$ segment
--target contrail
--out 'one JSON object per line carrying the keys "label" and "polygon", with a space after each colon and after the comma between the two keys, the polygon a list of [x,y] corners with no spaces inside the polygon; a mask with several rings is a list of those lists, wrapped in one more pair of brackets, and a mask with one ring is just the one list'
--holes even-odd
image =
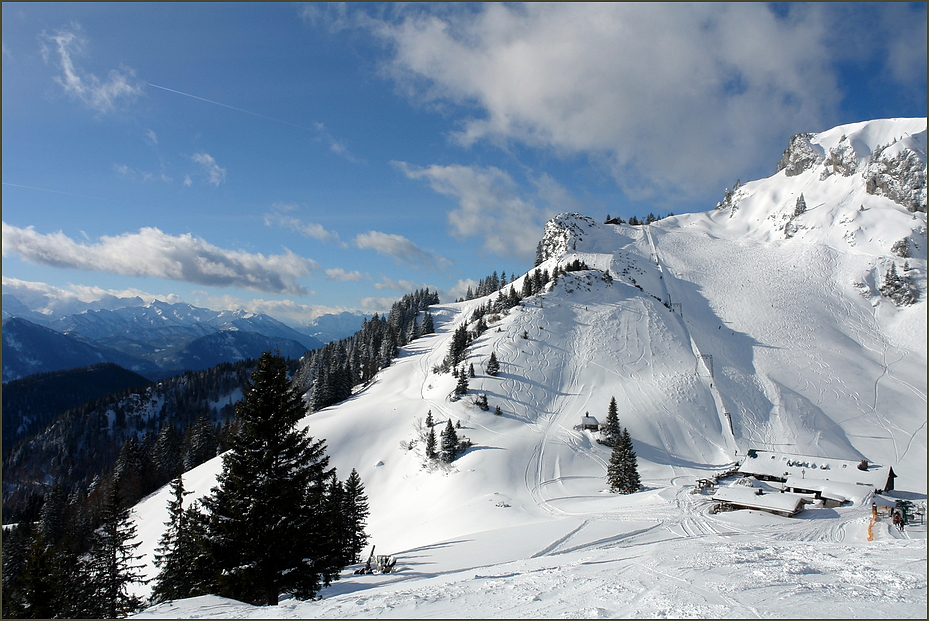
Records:
{"label": "contrail", "polygon": [[2,185],[7,186],[46,192],[56,193],[71,196],[111,202],[121,202],[116,200],[79,194],[68,192],[44,188],[40,188],[36,187],[6,182],[2,182]]}
{"label": "contrail", "polygon": [[318,132],[311,128],[298,125],[282,120],[222,103],[173,89],[151,83],[146,83],[150,86],[162,90],[188,97],[205,102],[254,116],[267,120],[311,132]]}

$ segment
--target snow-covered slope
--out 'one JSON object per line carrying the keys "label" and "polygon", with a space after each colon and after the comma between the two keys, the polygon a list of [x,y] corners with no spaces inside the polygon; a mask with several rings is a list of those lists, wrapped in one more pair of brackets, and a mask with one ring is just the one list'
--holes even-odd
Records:
{"label": "snow-covered slope", "polygon": [[[871,588],[865,600],[901,616],[918,615],[926,606],[925,529],[920,541],[899,541],[897,533],[879,529],[878,542],[865,542],[870,502],[834,509],[810,509],[794,519],[738,513],[711,515],[707,498],[689,493],[694,480],[727,470],[751,448],[890,464],[896,470],[898,495],[926,500],[926,309],[925,118],[849,125],[794,140],[777,175],[736,188],[716,211],[666,218],[648,226],[606,225],[577,214],[562,214],[546,225],[541,270],[581,260],[591,269],[565,273],[546,289],[501,316],[485,317],[489,328],[467,350],[477,375],[470,383],[471,394],[487,394],[491,410],[484,413],[469,398],[449,400],[457,380],[434,371],[446,355],[454,330],[492,297],[431,307],[437,330],[403,348],[399,359],[351,399],[305,419],[313,436],[326,438],[333,463],[343,476],[356,467],[370,496],[369,532],[379,552],[399,554],[399,573],[387,577],[346,576],[315,603],[285,603],[278,612],[287,616],[750,616],[873,616],[873,608],[848,606],[849,590]],[[632,434],[645,491],[628,496],[609,494],[604,477],[610,451],[577,426],[585,412],[604,420],[611,396],[617,399],[620,421]],[[421,423],[431,409],[439,431],[450,418],[475,446],[447,468],[425,465]],[[922,162],[921,205],[918,175],[881,172],[903,189],[894,196],[917,197],[916,210],[889,197],[891,182],[868,185],[876,153],[904,163]],[[136,508],[148,554],[153,550],[166,516],[167,491],[161,491]],[[212,599],[151,611],[162,615],[246,616],[265,612]],[[878,290],[891,262],[904,271],[919,290],[918,303],[898,307]],[[188,475],[187,484],[206,494],[221,464],[214,459]],[[492,351],[502,363],[495,378],[482,371]],[[770,590],[757,599],[735,593],[759,585]],[[896,586],[870,588],[883,570]],[[893,247],[905,237],[910,256],[905,260]],[[504,592],[521,599],[523,607],[506,606]],[[853,573],[811,580],[841,567]],[[794,215],[801,193],[807,210]]]}

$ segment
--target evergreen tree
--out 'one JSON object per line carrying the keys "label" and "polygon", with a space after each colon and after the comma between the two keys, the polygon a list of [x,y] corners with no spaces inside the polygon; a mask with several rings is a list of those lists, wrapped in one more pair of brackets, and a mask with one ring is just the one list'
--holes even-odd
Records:
{"label": "evergreen tree", "polygon": [[434,423],[431,410],[427,414],[426,422],[427,430],[425,440],[425,451],[427,459],[434,459],[437,457],[436,448],[436,439],[434,427]]}
{"label": "evergreen tree", "polygon": [[803,194],[801,193],[796,202],[795,208],[793,214],[794,217],[804,214],[807,208]]}
{"label": "evergreen tree", "polygon": [[455,390],[455,394],[461,396],[467,394],[469,387],[469,383],[467,374],[463,369],[459,372],[458,381]]}
{"label": "evergreen tree", "polygon": [[612,397],[608,408],[608,412],[603,429],[604,442],[607,446],[614,447],[619,443],[622,433],[619,423],[617,405],[615,397]]}
{"label": "evergreen tree", "polygon": [[181,440],[173,424],[165,422],[160,429],[152,450],[152,461],[158,483],[169,480],[176,475],[181,464]]}
{"label": "evergreen tree", "polygon": [[218,445],[215,430],[211,421],[205,416],[199,416],[195,424],[185,434],[183,463],[185,472],[216,456]]}
{"label": "evergreen tree", "polygon": [[123,617],[140,609],[142,604],[141,600],[128,592],[128,584],[135,582],[145,582],[140,571],[145,565],[136,563],[142,556],[134,554],[141,542],[132,542],[136,537],[136,525],[130,520],[130,507],[121,508],[122,501],[118,486],[114,482],[110,487],[103,509],[101,524],[92,537],[92,545],[89,560],[89,579],[92,591],[88,608],[89,616],[110,619]]}
{"label": "evergreen tree", "polygon": [[366,520],[369,514],[368,500],[359,474],[354,468],[345,482],[342,513],[347,527],[347,539],[345,543],[344,554],[348,563],[358,562],[369,537],[365,532]]}
{"label": "evergreen tree", "polygon": [[495,406],[494,414],[498,416],[501,416],[502,414],[502,410],[498,404],[497,406]]}
{"label": "evergreen tree", "polygon": [[2,552],[2,618],[28,618],[28,608],[25,604],[24,599],[23,571],[29,554],[33,539],[33,525],[29,522],[19,522],[8,528],[4,528]]}
{"label": "evergreen tree", "polygon": [[324,499],[324,520],[326,525],[325,536],[327,543],[325,547],[327,552],[331,557],[331,562],[337,566],[342,567],[350,562],[347,553],[347,549],[350,532],[349,526],[345,518],[344,509],[345,492],[343,483],[339,480],[333,468],[331,478]]}
{"label": "evergreen tree", "polygon": [[161,570],[155,579],[151,601],[157,602],[187,598],[194,594],[196,558],[198,551],[198,543],[194,537],[191,513],[184,509],[183,498],[191,492],[185,491],[182,477],[178,476],[170,483],[172,496],[168,504],[169,520],[164,524],[167,528],[159,542],[159,546],[155,553],[155,565]]}
{"label": "evergreen tree", "polygon": [[466,326],[462,325],[455,330],[450,345],[449,353],[447,359],[450,366],[456,367],[463,359],[469,341],[468,332]]}
{"label": "evergreen tree", "polygon": [[483,411],[489,411],[489,406],[486,394],[482,394],[477,397],[476,402],[476,406]]}
{"label": "evergreen tree", "polygon": [[143,451],[135,435],[131,435],[126,440],[121,449],[120,454],[114,467],[114,477],[117,482],[122,498],[129,503],[133,503],[144,495],[148,490],[145,478],[145,470],[143,458]]}
{"label": "evergreen tree", "polygon": [[223,459],[223,469],[211,494],[203,500],[207,515],[207,549],[214,562],[211,592],[256,604],[276,605],[282,590],[302,599],[311,598],[323,584],[329,584],[341,568],[334,563],[339,554],[331,549],[330,526],[326,522],[326,482],[331,475],[323,440],[315,440],[296,426],[306,413],[299,390],[287,379],[287,363],[283,358],[266,352],[259,360],[250,381],[246,381],[243,400],[236,404],[236,413],[241,425]]}
{"label": "evergreen tree", "polygon": [[433,334],[435,331],[434,324],[434,320],[432,314],[426,311],[422,322],[421,331],[421,335]]}
{"label": "evergreen tree", "polygon": [[441,435],[441,461],[448,463],[454,461],[458,454],[458,446],[459,442],[456,430],[450,418],[448,419],[447,424]]}
{"label": "evergreen tree", "polygon": [[33,539],[22,568],[20,597],[18,603],[20,608],[18,616],[40,619],[58,617],[58,586],[55,582],[57,571],[54,552],[40,529]]}
{"label": "evergreen tree", "polygon": [[619,441],[613,448],[607,471],[607,478],[612,492],[627,494],[635,493],[640,489],[641,485],[637,467],[637,459],[628,430],[624,427]]}
{"label": "evergreen tree", "polygon": [[906,274],[909,265],[904,265],[904,275],[899,274],[896,268],[896,264],[892,262],[879,289],[883,295],[889,298],[898,306],[910,305],[918,301],[919,297],[919,291]]}
{"label": "evergreen tree", "polygon": [[488,360],[487,364],[485,368],[486,373],[491,376],[497,376],[500,370],[500,366],[497,358],[494,351],[492,352]]}

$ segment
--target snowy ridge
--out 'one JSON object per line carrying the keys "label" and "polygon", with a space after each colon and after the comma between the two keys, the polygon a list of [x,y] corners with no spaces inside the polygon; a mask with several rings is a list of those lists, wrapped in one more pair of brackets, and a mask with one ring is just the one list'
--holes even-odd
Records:
{"label": "snowy ridge", "polygon": [[[352,398],[304,419],[312,436],[326,438],[333,464],[342,475],[357,467],[370,499],[369,532],[379,551],[399,555],[397,574],[355,577],[349,571],[316,602],[283,602],[273,616],[347,617],[398,616],[510,617],[519,616],[806,616],[871,617],[875,606],[890,615],[921,616],[926,606],[926,528],[899,533],[881,521],[869,543],[870,497],[833,510],[814,505],[793,518],[743,511],[711,515],[709,496],[690,493],[695,482],[729,470],[750,448],[891,465],[899,476],[896,493],[924,503],[926,490],[926,215],[868,191],[861,163],[894,137],[925,145],[925,118],[849,125],[799,140],[821,157],[795,174],[779,173],[739,187],[728,208],[667,218],[646,226],[600,224],[580,214],[562,214],[546,224],[538,270],[581,260],[591,269],[568,273],[506,313],[484,317],[489,328],[468,347],[466,363],[476,367],[469,396],[452,402],[456,378],[433,371],[443,361],[456,328],[492,297],[430,307],[437,331],[403,347],[399,358]],[[602,420],[615,395],[620,421],[633,435],[644,491],[627,496],[609,494],[604,477],[610,450],[577,425],[586,411]],[[430,409],[439,431],[450,418],[474,446],[448,467],[425,464],[421,423]],[[153,608],[146,616],[267,616],[268,611],[213,597]],[[905,263],[921,294],[915,304],[898,307],[877,289],[888,265]],[[167,489],[136,507],[146,553],[152,554],[166,516]],[[207,494],[221,465],[216,458],[184,476],[186,487]],[[854,173],[821,175],[831,153],[835,165],[856,161]],[[496,378],[482,371],[492,351],[502,367]],[[909,239],[908,259],[891,251],[901,238]],[[492,411],[482,412],[471,400],[486,393]],[[801,193],[808,209],[793,215]]]}

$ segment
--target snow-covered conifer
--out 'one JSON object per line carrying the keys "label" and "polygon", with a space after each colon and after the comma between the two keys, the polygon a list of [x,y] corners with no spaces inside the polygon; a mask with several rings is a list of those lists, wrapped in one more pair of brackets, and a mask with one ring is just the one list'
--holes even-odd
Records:
{"label": "snow-covered conifer", "polygon": [[618,411],[615,397],[611,397],[606,418],[603,429],[603,441],[607,446],[614,447],[619,443],[622,433],[618,418]]}
{"label": "snow-covered conifer", "polygon": [[458,454],[458,447],[459,441],[457,433],[451,419],[448,419],[445,429],[441,432],[441,461],[448,463],[454,461]]}

